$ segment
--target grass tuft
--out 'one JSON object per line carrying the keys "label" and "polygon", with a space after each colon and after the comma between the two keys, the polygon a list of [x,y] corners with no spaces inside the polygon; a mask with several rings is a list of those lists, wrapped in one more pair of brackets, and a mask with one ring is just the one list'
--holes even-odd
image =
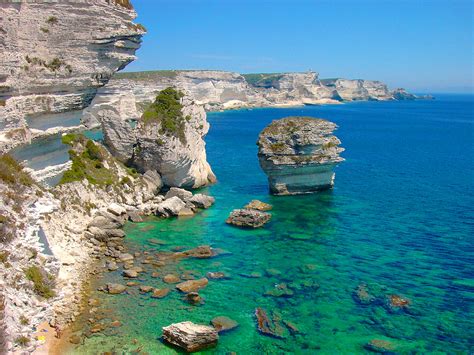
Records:
{"label": "grass tuft", "polygon": [[44,271],[37,266],[31,266],[25,270],[25,275],[28,280],[32,281],[34,285],[34,289],[35,293],[44,298],[48,299],[55,296],[55,292],[52,289],[52,284],[53,278]]}

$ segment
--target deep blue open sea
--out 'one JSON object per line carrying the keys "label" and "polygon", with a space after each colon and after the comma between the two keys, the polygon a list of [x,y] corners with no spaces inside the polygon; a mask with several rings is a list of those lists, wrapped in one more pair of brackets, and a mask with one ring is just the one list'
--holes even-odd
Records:
{"label": "deep blue open sea", "polygon": [[[207,352],[222,354],[234,351],[239,354],[322,353],[366,353],[365,344],[374,339],[385,340],[395,353],[473,353],[474,347],[474,95],[438,95],[434,101],[362,102],[338,105],[256,109],[208,113],[211,130],[206,138],[208,158],[219,182],[203,191],[216,197],[216,205],[193,218],[150,221],[126,225],[128,247],[136,251],[171,250],[177,246],[192,247],[206,244],[229,251],[230,255],[204,260],[186,260],[152,272],[186,274],[201,277],[209,271],[222,271],[230,276],[224,280],[212,280],[200,293],[206,302],[199,306],[188,306],[176,290],[163,299],[151,299],[150,295],[131,290],[127,295],[113,296],[93,293],[113,315],[107,317],[122,321],[122,327],[86,339],[75,351],[81,353],[113,350],[129,352],[138,347],[150,353],[172,353],[176,351],[160,343],[161,327],[174,322],[189,320],[205,324],[218,315],[228,316],[240,324],[238,328],[222,335],[218,347]],[[323,193],[288,197],[269,196],[266,178],[258,165],[256,139],[260,131],[274,119],[296,115],[328,119],[340,125],[336,133],[346,151],[341,155],[347,160],[336,167],[335,189]],[[228,226],[224,222],[229,212],[256,198],[274,205],[272,221],[264,228],[259,230],[242,230]],[[254,314],[256,307],[262,307],[282,328],[283,339],[268,337],[257,332]],[[148,273],[138,282],[160,288],[167,286],[159,278],[151,278]],[[389,299],[395,295],[408,300],[407,307],[389,308]],[[371,302],[363,305],[357,297],[357,288],[367,291]],[[114,280],[124,283],[119,270],[105,276],[100,282]],[[159,238],[163,245],[150,244],[150,238]],[[290,330],[286,322],[291,322],[298,330]],[[275,289],[284,290],[281,296]]]}

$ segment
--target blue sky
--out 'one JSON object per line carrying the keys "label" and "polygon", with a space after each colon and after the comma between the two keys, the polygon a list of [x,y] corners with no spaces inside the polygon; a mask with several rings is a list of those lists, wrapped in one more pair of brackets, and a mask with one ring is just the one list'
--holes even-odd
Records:
{"label": "blue sky", "polygon": [[214,69],[241,72],[280,72],[313,70],[319,72],[321,78],[337,77],[375,79],[384,81],[391,87],[404,87],[416,92],[465,92],[473,90],[473,32],[473,2],[469,0],[423,1],[415,0],[398,1],[378,0],[333,0],[329,1],[281,0],[266,1],[262,0],[132,0],[138,15],[136,22],[142,23],[149,30],[143,39],[142,47],[137,53],[139,59],[128,66],[127,71],[166,69]]}

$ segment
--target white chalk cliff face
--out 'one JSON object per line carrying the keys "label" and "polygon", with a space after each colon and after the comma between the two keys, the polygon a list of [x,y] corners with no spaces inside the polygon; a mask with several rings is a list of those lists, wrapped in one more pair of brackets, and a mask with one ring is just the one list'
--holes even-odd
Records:
{"label": "white chalk cliff face", "polygon": [[396,99],[393,94],[388,88],[387,85],[379,81],[375,81],[358,79],[354,80],[342,79],[326,79],[322,81],[327,87],[332,88],[337,91],[342,100],[347,101],[373,100],[380,101],[392,100]]}
{"label": "white chalk cliff face", "polygon": [[216,181],[215,177],[208,162],[207,162],[204,138],[210,128],[206,118],[206,114],[202,106],[198,105],[188,96],[183,96],[179,100],[181,114],[167,123],[159,119],[145,119],[145,115],[137,119],[136,127],[132,127],[131,122],[124,120],[130,117],[136,118],[135,114],[124,116],[117,107],[124,107],[120,105],[101,104],[96,112],[97,119],[101,122],[105,143],[112,154],[123,162],[136,167],[139,171],[156,170],[161,176],[164,184],[171,187],[177,187],[196,188],[207,185]]}
{"label": "white chalk cliff face", "polygon": [[[28,121],[33,121],[43,115],[82,109],[90,104],[98,88],[106,84],[115,71],[122,69],[135,58],[134,53],[139,48],[144,31],[143,27],[132,22],[136,15],[128,0],[91,0],[87,2],[77,0],[64,2],[28,1],[0,2],[0,55],[2,64],[0,68],[0,150],[7,150],[15,145],[28,142],[31,138],[46,133],[29,128]],[[59,130],[60,123],[55,127],[48,127],[52,130]]]}
{"label": "white chalk cliff face", "polygon": [[298,73],[264,74],[248,74],[242,75],[237,73],[217,71],[151,71],[153,72],[119,73],[104,87],[98,90],[98,94],[83,116],[83,122],[90,126],[98,123],[97,112],[102,104],[114,105],[121,120],[139,119],[146,105],[152,102],[158,91],[170,86],[176,87],[187,92],[195,99],[195,103],[203,106],[208,111],[250,107],[286,106],[326,104],[337,104],[345,101],[368,100],[375,100],[380,101],[406,99],[416,99],[416,97],[407,93],[401,88],[391,92],[385,84],[379,81],[336,79],[319,79],[319,74],[314,72]]}
{"label": "white chalk cliff face", "polygon": [[275,120],[260,133],[257,144],[259,148],[258,156],[260,164],[268,178],[271,193],[277,195],[289,195],[315,192],[331,188],[334,183],[335,174],[333,170],[338,163],[345,160],[338,155],[345,149],[339,147],[340,141],[332,132],[338,127],[333,123],[325,120],[308,117],[288,117],[280,120]]}

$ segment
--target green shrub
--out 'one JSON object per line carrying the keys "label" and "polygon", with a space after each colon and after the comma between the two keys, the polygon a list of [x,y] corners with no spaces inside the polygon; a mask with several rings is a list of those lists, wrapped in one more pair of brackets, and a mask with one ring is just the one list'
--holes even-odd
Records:
{"label": "green shrub", "polygon": [[104,155],[99,146],[95,144],[92,140],[88,140],[86,144],[86,148],[85,153],[89,159],[95,160],[102,161],[105,159]]}
{"label": "green shrub", "polygon": [[8,263],[9,252],[5,251],[0,251],[0,262],[4,264]]}
{"label": "green shrub", "polygon": [[20,319],[20,324],[24,326],[29,325],[29,321],[28,318],[27,318],[23,315],[21,315],[19,321]]}
{"label": "green shrub", "polygon": [[132,177],[136,178],[140,175],[139,174],[135,168],[131,167],[132,168],[128,167],[127,166],[127,171]]}
{"label": "green shrub", "polygon": [[127,185],[125,184],[130,185],[131,183],[131,179],[127,176],[126,176],[122,178],[120,182],[123,185]]}
{"label": "green shrub", "polygon": [[27,346],[30,342],[30,339],[28,337],[24,336],[20,336],[16,338],[15,338],[14,342],[19,346],[23,347]]}
{"label": "green shrub", "polygon": [[40,30],[44,33],[49,33],[49,29],[47,28],[41,27]]}
{"label": "green shrub", "polygon": [[63,175],[59,183],[60,184],[70,183],[76,181],[80,181],[87,179],[91,184],[105,186],[114,184],[114,182],[118,183],[118,178],[112,169],[105,168],[103,163],[106,159],[106,153],[104,148],[81,135],[69,136],[63,136],[63,142],[73,145],[79,142],[86,147],[83,152],[79,154],[73,149],[69,150],[69,154],[72,164],[70,168]]}
{"label": "green shrub", "polygon": [[169,87],[160,92],[156,97],[155,101],[151,104],[148,107],[142,115],[142,119],[145,124],[156,123],[160,124],[160,134],[177,137],[183,143],[185,143],[185,136],[184,132],[185,126],[185,119],[181,111],[182,107],[180,100],[184,95],[183,93],[173,88]]}
{"label": "green shrub", "polygon": [[55,292],[51,289],[52,277],[46,274],[46,272],[41,270],[38,266],[31,266],[25,270],[25,275],[28,280],[32,281],[34,285],[34,289],[35,293],[44,298],[48,299],[55,296]]}
{"label": "green shrub", "polygon": [[58,21],[57,17],[53,16],[50,16],[46,21],[46,23],[53,25],[58,23]]}
{"label": "green shrub", "polygon": [[0,155],[0,180],[7,184],[14,185],[12,184],[27,186],[31,186],[35,183],[33,179],[23,168],[11,155],[7,154]]}
{"label": "green shrub", "polygon": [[76,140],[77,140],[79,135],[77,134],[71,133],[67,133],[69,134],[64,134],[61,139],[62,143],[67,145],[71,145],[71,147]]}

